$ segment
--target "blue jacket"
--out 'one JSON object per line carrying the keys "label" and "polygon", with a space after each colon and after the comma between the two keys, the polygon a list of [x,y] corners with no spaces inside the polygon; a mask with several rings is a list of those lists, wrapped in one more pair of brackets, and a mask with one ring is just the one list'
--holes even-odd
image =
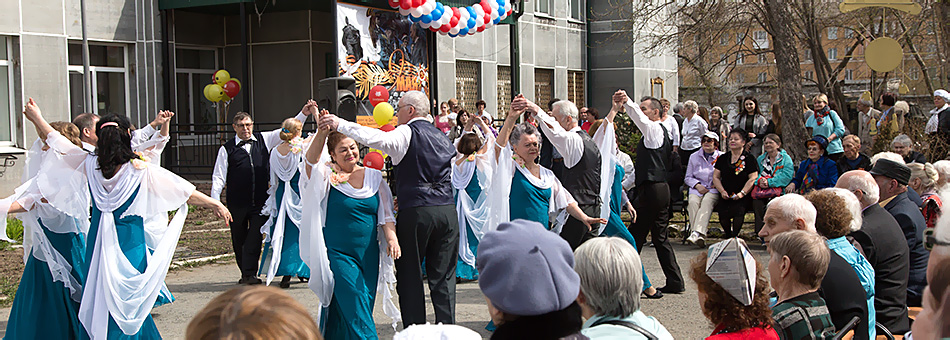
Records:
{"label": "blue jacket", "polygon": [[[876,322],[876,312],[874,303],[875,293],[875,273],[874,269],[861,253],[847,240],[845,236],[839,237],[827,240],[826,243],[830,250],[835,252],[845,260],[854,269],[865,292],[867,297],[868,313],[868,325],[874,325]],[[875,327],[866,327],[869,333],[869,339],[873,339],[877,336]]]}
{"label": "blue jacket", "polygon": [[816,181],[815,186],[807,189],[808,191],[821,189],[825,188],[834,187],[838,178],[837,164],[829,158],[822,156],[816,163],[809,158],[801,162],[792,182],[795,184],[796,188],[799,193],[807,193],[802,188],[807,172],[809,166],[815,163],[818,164],[817,170],[817,174],[810,174],[808,179]]}
{"label": "blue jacket", "polygon": [[[784,188],[791,182],[795,173],[794,165],[791,158],[785,150],[779,150],[778,162],[773,165],[773,170],[774,176],[766,181],[769,187],[777,187]],[[763,175],[764,163],[768,153],[764,153],[757,158],[757,160],[760,170],[759,177]],[[756,177],[756,184],[758,180]]]}

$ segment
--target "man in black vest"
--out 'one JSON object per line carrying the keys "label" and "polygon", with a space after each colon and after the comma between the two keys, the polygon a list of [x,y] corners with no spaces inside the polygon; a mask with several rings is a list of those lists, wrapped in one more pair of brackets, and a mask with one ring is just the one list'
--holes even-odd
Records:
{"label": "man in black vest", "polygon": [[399,126],[389,132],[361,126],[352,122],[345,121],[333,115],[326,115],[320,118],[320,126],[334,129],[352,138],[363,145],[382,150],[390,156],[396,168],[396,196],[399,212],[397,216],[396,232],[403,255],[395,261],[398,293],[404,327],[426,323],[425,297],[422,282],[421,262],[425,259],[425,267],[437,323],[451,324],[455,322],[455,279],[459,238],[458,223],[451,183],[451,159],[456,155],[456,150],[444,134],[425,118],[429,115],[428,97],[421,91],[409,91],[399,101],[396,108]]}
{"label": "man in black vest", "polygon": [[[589,216],[594,217],[600,216],[602,201],[600,196],[601,166],[600,150],[587,133],[580,128],[577,123],[579,114],[576,105],[566,100],[558,101],[552,105],[552,115],[548,115],[537,105],[520,96],[515,101],[523,101],[527,106],[527,111],[535,114],[539,122],[540,129],[552,144],[554,148],[563,158],[563,173],[559,179],[564,187],[573,197],[577,202],[580,209]],[[596,236],[592,230],[599,228],[599,224],[588,227],[584,222],[570,216],[559,234],[570,244],[572,249],[576,249],[585,241]],[[523,105],[519,103],[512,103],[512,106]]]}
{"label": "man in black vest", "polygon": [[682,293],[685,289],[683,278],[672,247],[668,239],[669,206],[670,202],[670,189],[668,184],[671,158],[673,148],[670,136],[660,117],[662,106],[659,100],[653,97],[644,97],[638,106],[628,98],[624,90],[618,90],[613,97],[612,111],[618,112],[624,109],[642,133],[642,137],[637,147],[637,158],[635,164],[635,179],[638,196],[635,207],[639,215],[630,231],[638,243],[637,249],[642,250],[646,240],[647,233],[651,234],[656,253],[667,281],[665,286],[657,289],[664,293]]}
{"label": "man in black vest", "polygon": [[[239,112],[234,116],[233,125],[236,135],[233,139],[229,140],[219,149],[212,176],[212,198],[219,199],[223,188],[228,187],[226,204],[234,219],[230,225],[232,241],[236,262],[242,274],[238,284],[258,284],[262,281],[257,276],[261,252],[262,236],[260,230],[267,218],[261,211],[268,196],[267,191],[270,177],[269,170],[269,150],[280,143],[279,129],[262,133],[252,131],[254,123],[249,113]],[[308,103],[295,118],[304,123],[309,115],[316,112],[316,104]]]}

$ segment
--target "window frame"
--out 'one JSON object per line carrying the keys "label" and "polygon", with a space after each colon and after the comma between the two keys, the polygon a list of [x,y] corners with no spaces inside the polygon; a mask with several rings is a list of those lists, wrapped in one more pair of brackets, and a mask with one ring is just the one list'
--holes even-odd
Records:
{"label": "window frame", "polygon": [[11,60],[14,54],[13,45],[14,36],[4,35],[5,43],[0,47],[6,50],[7,59],[0,59],[0,66],[7,66],[7,79],[2,81],[6,81],[8,86],[8,92],[9,126],[10,140],[0,140],[0,146],[15,147],[18,133],[17,124],[18,120],[16,116],[17,106],[15,82],[16,64]]}
{"label": "window frame", "polygon": [[827,56],[829,61],[834,61],[838,60],[838,56],[837,49],[836,47],[830,47],[827,52]]}
{"label": "window frame", "polygon": [[[539,14],[543,17],[554,17],[554,13],[555,1],[553,0],[536,0],[535,11],[536,15]],[[541,4],[543,3],[547,4],[547,11],[541,9]]]}
{"label": "window frame", "polygon": [[[200,101],[203,95],[196,94],[192,85],[194,76],[207,76],[209,80],[214,74],[221,67],[219,57],[221,57],[219,49],[211,47],[193,46],[176,46],[174,53],[175,62],[174,79],[176,95],[177,97],[177,83],[179,74],[185,74],[188,78],[188,85],[190,89],[188,92],[188,104],[187,113],[189,120],[189,127],[178,127],[179,132],[178,139],[195,139],[200,131],[195,128],[196,122],[196,118],[194,109],[196,100]],[[187,50],[210,51],[214,52],[214,67],[210,69],[196,68],[178,68],[178,50]],[[181,107],[178,107],[175,124],[181,124],[178,114],[184,113]]]}
{"label": "window frame", "polygon": [[[586,0],[568,0],[568,7],[569,11],[568,16],[570,20],[582,22],[586,22]],[[577,14],[581,17],[574,17],[575,13],[574,2],[576,1],[580,7]]]}
{"label": "window frame", "polygon": [[838,38],[838,27],[827,27],[827,39],[830,40],[837,40]]}
{"label": "window frame", "polygon": [[[131,97],[130,89],[131,85],[130,78],[129,46],[127,44],[115,43],[104,43],[96,42],[89,45],[118,47],[122,48],[123,67],[107,66],[89,66],[91,85],[90,91],[92,91],[94,104],[92,108],[92,113],[101,116],[98,106],[98,94],[95,90],[98,82],[96,75],[100,72],[107,73],[122,73],[124,82],[125,117],[131,117],[131,112],[132,106],[130,101]],[[69,49],[70,44],[82,45],[74,40],[68,40],[66,45],[67,61],[67,74],[74,73],[83,74],[83,65],[70,65],[68,61]],[[67,96],[69,108],[72,109],[71,96]],[[84,100],[87,94],[83,93]],[[68,75],[67,77],[67,87],[68,85]],[[69,116],[73,116],[71,111]]]}

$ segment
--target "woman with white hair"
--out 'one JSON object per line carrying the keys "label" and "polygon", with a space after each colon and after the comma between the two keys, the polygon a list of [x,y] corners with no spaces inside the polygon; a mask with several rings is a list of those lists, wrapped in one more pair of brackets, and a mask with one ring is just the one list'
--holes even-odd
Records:
{"label": "woman with white hair", "polygon": [[682,126],[681,141],[679,150],[680,154],[680,158],[683,166],[686,167],[692,154],[701,148],[701,139],[706,132],[708,126],[706,121],[698,115],[699,106],[695,101],[689,100],[683,104],[682,114],[683,112],[684,120]]}
{"label": "woman with white hair", "polygon": [[[940,115],[950,113],[947,109],[950,109],[950,92],[943,89],[939,89],[934,92],[933,97],[934,108],[930,112],[930,117],[925,127],[924,133],[929,134],[937,132],[940,121]],[[946,126],[944,126],[944,132],[950,132],[950,116],[943,119]]]}
{"label": "woman with white hair", "polygon": [[921,211],[925,219],[928,228],[933,228],[936,224],[937,220],[941,214],[942,202],[937,192],[937,188],[938,172],[931,163],[911,163],[906,165],[911,169],[911,178],[907,185],[919,194],[922,202]]}
{"label": "woman with white hair", "polygon": [[673,339],[670,333],[655,318],[645,315],[640,309],[640,294],[643,284],[641,277],[641,260],[635,248],[621,238],[614,237],[594,238],[581,245],[575,252],[575,262],[574,269],[580,278],[580,293],[576,301],[581,307],[583,317],[587,319],[583,326],[582,334],[592,339],[647,339],[652,337],[659,339]]}
{"label": "woman with white hair", "polygon": [[938,175],[936,186],[938,191],[942,190],[945,185],[950,181],[950,160],[940,160],[933,163],[933,168],[937,171]]}

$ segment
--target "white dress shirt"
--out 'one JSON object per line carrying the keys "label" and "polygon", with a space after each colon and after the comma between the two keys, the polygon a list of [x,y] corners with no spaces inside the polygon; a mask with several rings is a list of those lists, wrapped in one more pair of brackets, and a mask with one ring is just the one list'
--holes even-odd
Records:
{"label": "white dress shirt", "polygon": [[158,130],[152,127],[151,124],[147,124],[140,128],[133,131],[131,135],[131,143],[134,149],[136,145],[139,145],[149,141]]}
{"label": "white dress shirt", "polygon": [[680,148],[686,150],[694,150],[701,147],[701,138],[706,133],[708,126],[705,120],[695,113],[692,118],[685,118],[682,130],[682,140],[680,144]]}
{"label": "white dress shirt", "polygon": [[583,130],[577,125],[569,131],[565,130],[556,120],[555,118],[549,115],[542,110],[538,110],[537,117],[541,124],[539,124],[545,135],[559,153],[563,157],[564,165],[568,168],[572,168],[579,162],[583,155],[584,151],[583,138],[576,132]]}
{"label": "white dress shirt", "polygon": [[96,149],[96,146],[91,144],[84,141],[82,141],[82,148],[89,153],[94,153]]}
{"label": "white dress shirt", "polygon": [[672,115],[668,115],[666,119],[662,123],[666,126],[667,130],[670,134],[670,138],[672,142],[673,146],[678,147],[680,144],[680,133],[678,124],[676,120]]}
{"label": "white dress shirt", "polygon": [[412,131],[409,125],[413,122],[419,120],[429,121],[424,117],[415,117],[406,124],[401,124],[391,131],[387,132],[373,128],[365,127],[353,122],[345,121],[340,121],[337,131],[341,132],[361,144],[372,148],[379,149],[390,156],[394,165],[398,165],[405,156],[408,150],[411,141]]}
{"label": "white dress shirt", "polygon": [[647,149],[657,149],[663,146],[663,137],[664,133],[660,122],[652,121],[641,111],[639,106],[630,99],[629,98],[625,104],[626,112],[641,132],[644,145]]}
{"label": "white dress shirt", "polygon": [[635,167],[629,155],[617,149],[616,154],[618,160],[618,164],[622,166],[624,173],[622,181],[622,186],[625,191],[629,190],[635,186]]}
{"label": "white dress shirt", "polygon": [[[228,155],[224,146],[220,146],[212,174],[212,184],[211,197],[220,201],[220,195],[226,183],[228,167]],[[281,142],[280,136],[281,128],[261,133],[266,149],[270,150]],[[294,118],[303,123],[307,121],[307,116],[301,112]],[[250,154],[252,145],[249,143],[240,147]],[[236,144],[242,141],[235,135],[234,140]],[[248,140],[257,140],[253,133]],[[264,161],[269,163],[269,159]]]}

